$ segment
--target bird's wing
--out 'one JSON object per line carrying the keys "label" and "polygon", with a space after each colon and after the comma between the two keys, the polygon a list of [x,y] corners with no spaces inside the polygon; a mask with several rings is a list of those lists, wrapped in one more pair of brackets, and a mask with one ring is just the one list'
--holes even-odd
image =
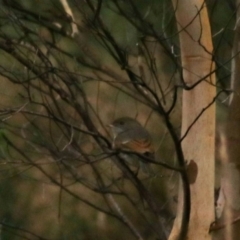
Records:
{"label": "bird's wing", "polygon": [[143,153],[150,152],[150,153],[154,152],[154,150],[151,139],[148,133],[146,132],[141,132],[141,134],[139,134],[139,131],[135,130],[129,130],[131,131],[123,132],[123,133],[118,135],[118,136],[115,140],[115,145],[119,148],[128,149],[132,151],[134,151],[138,153]]}

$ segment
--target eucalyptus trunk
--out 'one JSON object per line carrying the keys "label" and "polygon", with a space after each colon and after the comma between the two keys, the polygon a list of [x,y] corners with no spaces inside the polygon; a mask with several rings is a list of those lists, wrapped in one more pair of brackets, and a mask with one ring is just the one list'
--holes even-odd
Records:
{"label": "eucalyptus trunk", "polygon": [[[188,167],[189,179],[191,183],[190,187],[191,191],[191,207],[190,220],[186,239],[203,240],[212,238],[209,232],[210,225],[214,220],[214,165],[215,127],[215,100],[216,94],[214,69],[215,67],[211,54],[213,50],[210,25],[207,10],[203,0],[198,0],[189,1],[185,0],[173,0],[174,7],[176,11],[176,17],[179,33],[181,53],[181,63],[182,63],[184,87],[182,105],[182,144],[185,160],[190,163]],[[178,233],[182,223],[181,219],[183,206],[182,196],[180,192],[179,197],[179,203],[178,214],[171,234],[169,240],[178,239]]]}

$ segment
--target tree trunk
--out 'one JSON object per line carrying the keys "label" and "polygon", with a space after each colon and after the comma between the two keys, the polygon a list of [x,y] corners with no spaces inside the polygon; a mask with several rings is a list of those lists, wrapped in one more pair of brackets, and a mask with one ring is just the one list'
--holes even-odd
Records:
{"label": "tree trunk", "polygon": [[[203,0],[198,0],[190,1],[184,0],[173,0],[174,7],[176,11],[176,18],[178,26],[181,50],[181,59],[183,70],[183,80],[187,87],[191,87],[197,82],[204,77],[200,83],[192,89],[183,91],[182,118],[182,135],[183,139],[182,144],[185,160],[191,162],[188,169],[191,185],[191,208],[190,221],[187,235],[187,239],[192,240],[200,240],[211,239],[209,232],[209,228],[214,219],[214,156],[215,134],[215,108],[214,99],[216,95],[215,80],[215,74],[210,74],[214,69],[215,66],[211,55],[213,48],[212,43],[210,26],[206,7]],[[178,239],[178,230],[181,225],[181,219],[182,199],[180,195],[179,204],[179,210],[170,238],[171,240]],[[197,118],[197,122],[193,123]]]}

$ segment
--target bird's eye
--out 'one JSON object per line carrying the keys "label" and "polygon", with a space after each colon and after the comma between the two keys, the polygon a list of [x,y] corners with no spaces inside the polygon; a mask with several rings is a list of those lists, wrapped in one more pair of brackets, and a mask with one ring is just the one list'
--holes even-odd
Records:
{"label": "bird's eye", "polygon": [[119,121],[120,126],[121,125],[124,125],[124,121]]}

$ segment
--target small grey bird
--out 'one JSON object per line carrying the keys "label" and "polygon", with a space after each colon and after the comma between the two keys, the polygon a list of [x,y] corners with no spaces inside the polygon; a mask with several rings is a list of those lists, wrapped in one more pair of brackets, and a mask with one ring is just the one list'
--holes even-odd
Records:
{"label": "small grey bird", "polygon": [[[132,118],[128,117],[123,117],[117,119],[110,124],[109,125],[111,128],[113,136],[113,142],[112,147],[115,149],[129,150],[138,153],[145,155],[150,158],[154,159],[154,149],[151,137],[147,130],[136,120]],[[135,156],[126,154],[125,158],[133,165],[140,167],[144,172],[150,175],[154,174],[146,160],[140,159],[140,157]]]}

